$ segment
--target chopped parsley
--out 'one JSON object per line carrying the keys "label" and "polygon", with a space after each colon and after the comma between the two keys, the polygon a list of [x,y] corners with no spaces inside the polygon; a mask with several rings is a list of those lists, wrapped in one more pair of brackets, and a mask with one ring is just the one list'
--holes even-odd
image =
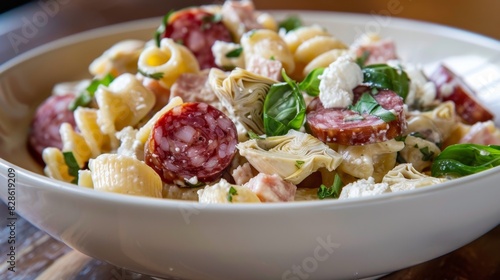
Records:
{"label": "chopped parsley", "polygon": [[228,52],[225,54],[226,58],[236,58],[240,56],[243,50],[243,49],[244,48],[241,47],[237,48]]}
{"label": "chopped parsley", "polygon": [[163,17],[162,22],[155,32],[154,35],[155,42],[158,47],[160,47],[160,42],[166,30],[170,16],[176,11],[173,10],[171,10]]}
{"label": "chopped parsley", "polygon": [[340,176],[336,173],[332,186],[328,187],[326,187],[323,183],[318,190],[317,195],[319,199],[333,198],[335,199],[339,197],[340,195],[341,190],[343,186],[343,182],[341,181]]}
{"label": "chopped parsley", "polygon": [[422,155],[422,160],[425,161],[431,161],[434,157],[435,153],[432,151],[430,151],[428,146],[419,149],[423,156]]}
{"label": "chopped parsley", "polygon": [[146,77],[151,78],[155,80],[158,80],[163,78],[164,74],[163,72],[158,72],[150,74],[146,73],[143,71],[139,69],[138,72],[142,75]]}
{"label": "chopped parsley", "polygon": [[306,161],[297,160],[295,164],[295,165],[299,170],[305,162]]}
{"label": "chopped parsley", "polygon": [[80,169],[80,168],[73,153],[70,151],[66,152],[63,152],[64,161],[68,167],[68,174],[74,178],[71,182],[71,183],[76,184],[78,183],[78,172]]}
{"label": "chopped parsley", "polygon": [[81,106],[82,107],[88,106],[93,99],[95,94],[95,93],[100,85],[109,86],[109,85],[114,79],[114,77],[110,74],[105,75],[102,79],[94,79],[85,90],[80,93],[69,105],[69,110],[73,111],[77,109],[77,108]]}
{"label": "chopped parsley", "polygon": [[230,202],[234,201],[233,200],[233,196],[238,194],[236,189],[232,186],[231,186],[228,192],[227,196],[227,200]]}

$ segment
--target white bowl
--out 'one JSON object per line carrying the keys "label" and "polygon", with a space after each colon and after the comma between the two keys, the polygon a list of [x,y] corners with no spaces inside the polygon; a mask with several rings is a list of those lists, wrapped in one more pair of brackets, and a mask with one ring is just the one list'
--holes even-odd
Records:
{"label": "white bowl", "polygon": [[[52,180],[41,175],[41,169],[30,156],[26,148],[27,131],[35,108],[47,96],[55,83],[88,77],[87,67],[91,61],[118,40],[128,38],[149,39],[161,19],[149,19],[95,30],[54,42],[13,59],[0,67],[0,177],[3,186],[10,176],[15,176],[15,205],[17,213],[41,229],[75,249],[90,256],[130,270],[157,276],[193,279],[307,279],[360,278],[383,274],[429,260],[463,246],[499,224],[500,220],[499,168],[422,189],[367,198],[338,201],[333,200],[255,205],[203,205],[191,202],[153,199],[99,192]],[[361,32],[372,30],[378,25],[384,37],[390,36],[396,40],[401,56],[406,61],[428,64],[453,56],[465,55],[488,59],[500,53],[499,41],[446,27],[392,18],[378,22],[375,17],[335,13],[304,12],[300,14],[306,21],[320,23],[346,42],[350,42]],[[9,201],[8,188],[2,187],[0,193],[2,200]],[[489,108],[500,113],[500,104],[490,101]],[[281,17],[289,12],[276,12]]]}

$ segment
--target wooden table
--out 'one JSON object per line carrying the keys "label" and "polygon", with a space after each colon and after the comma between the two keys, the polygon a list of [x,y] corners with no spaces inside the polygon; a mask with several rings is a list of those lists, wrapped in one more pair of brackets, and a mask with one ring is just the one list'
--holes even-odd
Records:
{"label": "wooden table", "polygon": [[[171,9],[204,3],[213,3],[213,1],[173,1],[149,0],[145,1],[119,0],[98,1],[94,0],[74,0],[68,1],[53,0],[35,2],[0,16],[0,63],[23,52],[46,42],[77,32],[96,27],[135,19],[162,15]],[[151,277],[124,270],[101,261],[93,259],[75,251],[39,230],[20,217],[17,221],[17,264],[15,273],[8,273],[7,257],[8,247],[5,237],[9,235],[9,227],[2,226],[0,232],[0,279],[151,279]],[[500,9],[500,0],[455,1],[451,4],[428,0],[348,1],[337,1],[323,0],[313,1],[279,0],[274,1],[254,0],[259,9],[306,9],[329,10],[378,14],[384,14],[390,4],[398,3],[403,9],[394,16],[425,20],[459,27],[500,39],[500,17],[497,13]],[[500,226],[497,227],[475,241],[449,254],[419,265],[389,274],[380,279],[500,279]],[[13,32],[21,32],[25,19],[29,21],[41,10],[47,13],[47,21],[39,26],[31,38],[14,44],[9,36]],[[0,207],[0,220],[7,221],[7,206],[1,202]],[[41,5],[51,3],[50,7]]]}

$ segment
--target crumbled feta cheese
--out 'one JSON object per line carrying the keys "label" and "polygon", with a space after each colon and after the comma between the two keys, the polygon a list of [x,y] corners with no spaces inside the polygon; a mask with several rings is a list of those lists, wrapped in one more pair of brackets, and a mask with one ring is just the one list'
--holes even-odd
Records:
{"label": "crumbled feta cheese", "polygon": [[363,74],[361,68],[354,61],[351,55],[344,55],[340,57],[326,68],[321,76],[319,76],[320,82],[319,88],[320,92],[319,97],[322,103],[325,108],[343,108],[352,104],[353,100],[353,89],[363,82]]}
{"label": "crumbled feta cheese", "polygon": [[389,184],[385,183],[375,183],[373,176],[367,179],[361,179],[347,185],[343,187],[340,195],[339,199],[355,198],[360,197],[373,196],[378,195],[384,193],[390,192]]}
{"label": "crumbled feta cheese", "polygon": [[245,62],[243,53],[236,57],[227,57],[226,55],[230,52],[242,47],[241,45],[229,42],[220,41],[216,40],[211,49],[214,56],[215,62],[216,65],[223,68],[226,67],[238,67],[245,68]]}

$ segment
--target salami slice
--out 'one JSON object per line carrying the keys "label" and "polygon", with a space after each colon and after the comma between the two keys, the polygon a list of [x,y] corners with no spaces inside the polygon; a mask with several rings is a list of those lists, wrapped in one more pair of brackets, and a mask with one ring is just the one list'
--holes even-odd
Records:
{"label": "salami slice", "polygon": [[151,135],[145,147],[145,162],[157,172],[165,183],[172,183],[182,186],[192,184],[213,182],[218,179],[230,164],[236,152],[237,136],[236,128],[233,122],[219,110],[205,103],[185,103],[172,109],[159,118],[153,127]]}
{"label": "salami slice", "polygon": [[232,42],[232,37],[230,32],[220,19],[213,14],[198,8],[191,8],[179,11],[171,16],[163,37],[167,37],[172,39],[177,42],[182,44],[192,51],[199,63],[201,69],[207,69],[213,67],[217,67],[215,63],[211,48],[217,40],[221,41]]}
{"label": "salami slice", "polygon": [[[395,138],[403,133],[407,125],[403,108],[403,99],[391,90],[382,90],[372,97],[385,109],[391,111],[396,114],[396,119],[389,122],[385,122],[377,116],[366,114],[360,114],[346,108],[324,108],[320,102],[319,98],[315,98],[308,107],[307,120],[307,126],[311,133],[323,142],[345,145],[360,145],[369,144],[386,141]],[[355,101],[363,93],[369,91],[369,87],[359,86],[354,91]]]}
{"label": "salami slice", "polygon": [[61,149],[62,147],[62,141],[60,136],[59,129],[62,123],[66,122],[70,124],[74,127],[76,126],[73,113],[72,111],[68,109],[70,103],[74,100],[75,96],[72,94],[66,94],[64,95],[53,95],[51,96],[37,108],[31,126],[29,136],[29,145],[37,160],[41,161],[41,154],[46,147],[55,147]]}
{"label": "salami slice", "polygon": [[457,75],[444,65],[440,65],[436,70],[429,78],[429,79],[435,83],[439,99],[446,101],[452,100],[455,104],[455,110],[465,123],[470,124],[474,124],[478,122],[483,122],[494,119],[494,115],[476,99],[474,91],[465,84]]}

